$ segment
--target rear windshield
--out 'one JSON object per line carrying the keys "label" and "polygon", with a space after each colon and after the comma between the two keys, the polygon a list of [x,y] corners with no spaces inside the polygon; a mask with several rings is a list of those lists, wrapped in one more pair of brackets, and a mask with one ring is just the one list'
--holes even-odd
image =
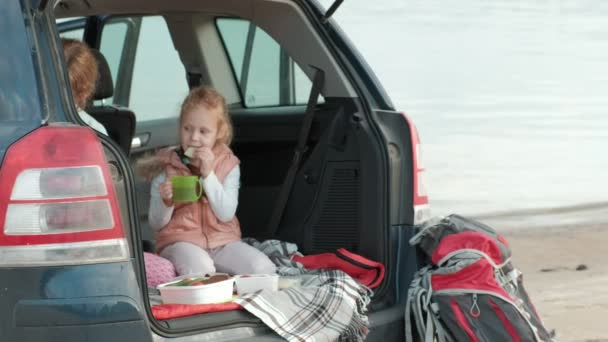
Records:
{"label": "rear windshield", "polygon": [[34,68],[33,55],[30,40],[24,19],[20,1],[10,0],[8,1],[0,1],[0,41],[2,45],[0,52],[0,163],[3,158],[6,150],[10,144],[33,129],[41,125],[42,117],[41,104],[36,76]]}

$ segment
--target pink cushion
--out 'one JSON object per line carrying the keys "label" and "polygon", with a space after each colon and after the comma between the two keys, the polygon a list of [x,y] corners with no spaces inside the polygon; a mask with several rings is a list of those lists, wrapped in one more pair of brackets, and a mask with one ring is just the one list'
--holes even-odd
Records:
{"label": "pink cushion", "polygon": [[146,274],[147,284],[148,288],[154,288],[158,285],[167,282],[176,276],[176,272],[174,266],[170,261],[155,254],[144,252],[144,258]]}

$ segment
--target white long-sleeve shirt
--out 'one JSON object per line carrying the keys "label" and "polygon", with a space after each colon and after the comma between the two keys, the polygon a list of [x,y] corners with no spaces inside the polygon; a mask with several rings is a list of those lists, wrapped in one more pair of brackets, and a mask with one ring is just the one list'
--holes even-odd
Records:
{"label": "white long-sleeve shirt", "polygon": [[[226,222],[232,219],[235,215],[238,203],[238,194],[240,183],[240,167],[237,165],[227,174],[222,185],[213,171],[207,177],[203,179],[203,187],[211,208],[219,221]],[[159,187],[166,179],[166,174],[163,172],[152,180],[151,187],[151,197],[148,216],[148,222],[150,226],[154,231],[158,231],[169,222],[173,214],[174,206],[166,207],[160,195]]]}

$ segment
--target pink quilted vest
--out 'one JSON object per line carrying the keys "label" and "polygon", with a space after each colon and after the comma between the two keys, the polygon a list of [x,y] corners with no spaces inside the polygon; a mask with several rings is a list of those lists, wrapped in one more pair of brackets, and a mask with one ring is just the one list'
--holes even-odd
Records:
{"label": "pink quilted vest", "polygon": [[[211,209],[207,198],[203,196],[199,201],[188,203],[176,203],[172,217],[168,224],[155,234],[157,253],[165,247],[177,242],[189,242],[197,245],[205,249],[210,249],[222,246],[234,241],[240,240],[241,236],[240,225],[236,216],[226,222],[219,221]],[[241,163],[228,146],[221,144],[212,149],[216,157],[214,164],[214,173],[222,184],[228,172]],[[165,169],[168,180],[173,175],[193,175],[192,171],[185,165],[181,161],[174,149],[165,149],[158,152],[157,156],[166,164]]]}

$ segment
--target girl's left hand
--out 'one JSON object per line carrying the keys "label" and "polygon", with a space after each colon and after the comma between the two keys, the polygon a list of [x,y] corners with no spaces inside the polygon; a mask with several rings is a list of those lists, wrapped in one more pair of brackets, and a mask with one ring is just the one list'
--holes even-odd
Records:
{"label": "girl's left hand", "polygon": [[204,178],[208,176],[213,170],[213,161],[215,160],[215,156],[211,149],[207,147],[202,147],[196,149],[192,157],[200,161],[199,165],[199,169],[201,174]]}

